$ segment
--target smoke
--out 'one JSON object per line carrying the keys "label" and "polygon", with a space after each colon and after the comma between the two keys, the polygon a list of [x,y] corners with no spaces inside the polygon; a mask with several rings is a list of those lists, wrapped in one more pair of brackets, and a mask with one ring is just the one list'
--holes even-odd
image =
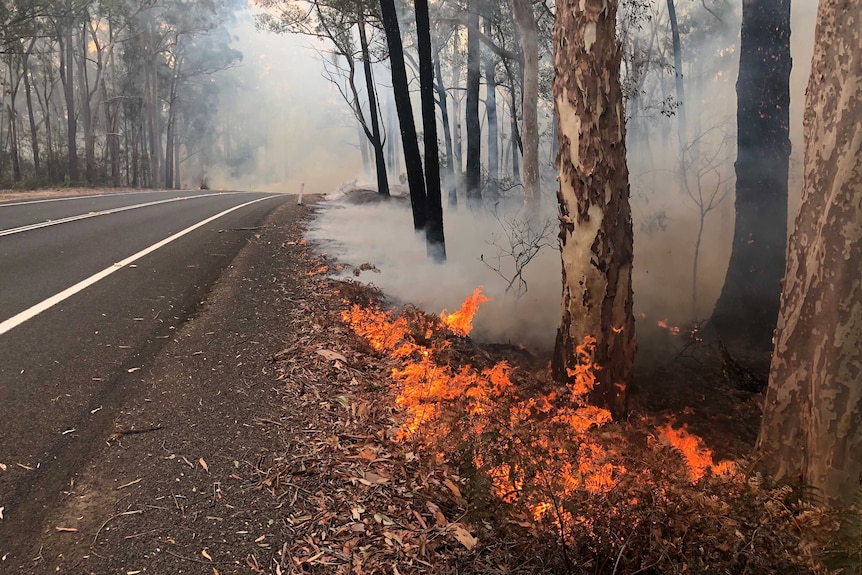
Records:
{"label": "smoke", "polygon": [[[457,211],[445,210],[444,217],[448,261],[442,265],[433,263],[427,258],[424,238],[414,233],[409,201],[393,201],[355,205],[335,200],[323,203],[308,237],[329,254],[350,266],[342,275],[352,278],[351,269],[367,262],[377,267],[381,272],[362,271],[360,281],[372,283],[400,303],[412,303],[431,313],[456,310],[475,287],[481,286],[490,300],[479,309],[474,322],[473,337],[485,341],[518,343],[536,349],[549,349],[552,345],[561,311],[560,261],[553,229],[548,239],[552,245],[543,249],[525,268],[526,291],[518,298],[512,289],[507,293],[508,281],[490,269],[489,265],[498,266],[497,256],[512,252],[504,234],[512,229],[506,220],[515,221],[523,215],[518,212],[501,213],[498,219],[489,214],[475,215],[464,209]],[[502,257],[499,264],[502,274],[511,279],[514,269],[511,257]]]}
{"label": "smoke", "polygon": [[[689,190],[716,191],[717,201],[704,217],[694,302],[693,267],[701,210],[688,194],[679,174],[678,116],[667,114],[667,98],[674,95],[673,71],[653,72],[643,90],[646,97],[629,121],[628,155],[635,237],[634,293],[636,313],[650,323],[667,318],[672,325],[708,317],[721,290],[730,254],[734,220],[735,123],[740,1],[723,4],[716,0],[707,3],[714,11],[721,6],[720,21],[704,11],[701,3],[679,3],[678,10],[683,28],[683,73],[686,85],[687,143],[695,142],[687,183]],[[492,298],[478,313],[473,336],[488,341],[509,341],[540,349],[551,348],[560,316],[560,262],[553,228],[549,246],[524,268],[527,291],[519,298],[506,292],[507,282],[486,265],[505,250],[505,219],[517,218],[517,212],[500,213],[500,219],[447,209],[444,217],[448,262],[442,266],[427,260],[424,240],[414,234],[409,207],[398,201],[358,205],[333,201],[322,204],[309,237],[348,265],[374,264],[382,273],[363,272],[360,279],[381,287],[392,299],[416,304],[430,312],[455,309],[478,285]],[[243,13],[231,31],[245,59],[240,67],[223,73],[234,77],[235,85],[221,96],[218,113],[222,122],[242,125],[245,140],[253,144],[252,160],[240,168],[210,167],[211,187],[296,192],[304,181],[308,192],[328,192],[362,173],[355,120],[337,90],[321,74],[320,55],[301,37],[256,32],[249,13]],[[812,51],[816,0],[794,0],[792,27],[791,128],[790,223],[795,219],[801,187],[802,113]],[[556,206],[554,172],[550,164],[553,115],[548,101],[542,101],[543,204],[551,211]],[[653,3],[654,18],[639,33],[648,41],[652,26],[659,26],[656,50],[668,57],[669,33],[663,2]],[[503,171],[512,170],[506,147],[507,107],[498,100]],[[388,76],[380,70],[378,87],[387,121]],[[511,278],[512,263],[504,261],[502,274]],[[543,53],[542,66],[550,66],[550,57]],[[397,131],[388,126],[394,144]],[[483,139],[488,126],[483,118]],[[693,34],[696,24],[704,30]]]}
{"label": "smoke", "polygon": [[220,128],[215,141],[216,149],[204,169],[209,186],[214,188],[297,193],[304,182],[307,193],[330,191],[357,172],[361,166],[353,117],[337,90],[322,74],[321,57],[309,39],[295,35],[264,32],[256,30],[252,10],[247,8],[239,13],[235,23],[230,28],[232,47],[243,53],[242,64],[216,75],[220,88],[216,122]]}

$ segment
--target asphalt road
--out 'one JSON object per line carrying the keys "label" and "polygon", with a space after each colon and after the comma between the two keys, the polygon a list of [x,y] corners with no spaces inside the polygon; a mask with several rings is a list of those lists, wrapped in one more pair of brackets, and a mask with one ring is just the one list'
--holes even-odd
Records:
{"label": "asphalt road", "polygon": [[[180,325],[195,314],[210,288],[267,214],[290,196],[248,193],[152,192],[46,201],[0,203],[0,486],[0,544],[8,538],[26,536],[26,526],[54,502],[92,450],[114,431],[114,423],[135,381]],[[164,241],[202,222],[206,222],[167,243]],[[223,215],[215,215],[260,199]]]}

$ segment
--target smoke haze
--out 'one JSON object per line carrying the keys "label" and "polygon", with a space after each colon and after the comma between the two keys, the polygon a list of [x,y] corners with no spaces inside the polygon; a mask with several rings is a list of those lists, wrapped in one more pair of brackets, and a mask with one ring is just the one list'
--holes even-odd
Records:
{"label": "smoke haze", "polygon": [[[740,3],[730,5],[725,34],[717,33],[682,47],[686,51],[688,139],[700,141],[697,152],[710,163],[698,181],[703,189],[727,194],[705,217],[698,266],[697,301],[693,301],[692,270],[700,213],[683,188],[679,175],[677,120],[654,111],[630,122],[628,148],[635,235],[634,289],[636,313],[650,323],[665,318],[676,324],[708,317],[721,289],[730,253],[734,216],[733,204],[736,96]],[[395,202],[352,205],[334,201],[323,204],[309,237],[349,266],[371,263],[382,273],[363,272],[360,279],[377,285],[397,301],[415,303],[428,311],[453,310],[479,285],[492,299],[477,315],[474,336],[485,340],[514,342],[541,349],[551,348],[560,315],[560,265],[555,228],[550,233],[551,245],[526,267],[527,293],[518,300],[505,292],[506,282],[481,262],[493,256],[505,230],[493,216],[476,217],[465,210],[447,211],[444,218],[448,261],[443,266],[427,262],[424,241],[413,233],[410,209]],[[259,127],[264,131],[248,135],[260,145],[254,164],[244,173],[212,172],[213,186],[296,193],[304,181],[307,193],[334,191],[345,181],[372,179],[363,174],[355,121],[342,97],[321,74],[320,56],[304,38],[257,32],[247,12],[232,31],[236,46],[245,56],[239,74],[245,74],[242,87],[220,101],[219,114],[225,118],[264,118],[247,124],[249,130]],[[798,0],[793,3],[791,122],[790,224],[794,222],[801,188],[802,114],[813,46],[816,0]],[[547,160],[551,157],[548,136],[542,139],[543,205],[551,211],[556,207],[554,170]],[[550,134],[548,105],[544,104],[542,132]],[[657,93],[672,94],[672,82],[665,77]],[[661,5],[655,5],[658,22],[666,21]],[[386,103],[388,87],[379,85],[382,102]],[[502,108],[501,127],[508,122]],[[391,174],[390,181],[397,182],[399,174]],[[688,182],[694,188],[697,176]]]}

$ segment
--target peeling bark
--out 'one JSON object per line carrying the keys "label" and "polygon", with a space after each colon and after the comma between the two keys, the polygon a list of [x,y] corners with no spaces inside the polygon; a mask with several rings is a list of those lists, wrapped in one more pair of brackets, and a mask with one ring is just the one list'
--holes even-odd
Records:
{"label": "peeling bark", "polygon": [[617,0],[560,0],[557,5],[554,33],[555,67],[554,95],[559,115],[559,170],[560,240],[563,280],[562,313],[552,367],[558,380],[568,379],[567,368],[573,368],[579,363],[575,348],[589,337],[597,339],[592,361],[600,367],[596,372],[596,384],[589,401],[609,409],[616,419],[625,416],[635,350],[635,339],[631,281],[633,248],[628,176],[625,154],[625,119],[620,80],[621,46],[615,35]]}
{"label": "peeling bark", "polygon": [[829,501],[850,505],[862,479],[862,79],[862,4],[847,0],[822,0],[819,8],[812,73],[808,84],[804,127],[805,143],[803,201],[789,245],[785,280],[763,420],[758,445],[770,471],[780,480],[801,481],[819,489]]}

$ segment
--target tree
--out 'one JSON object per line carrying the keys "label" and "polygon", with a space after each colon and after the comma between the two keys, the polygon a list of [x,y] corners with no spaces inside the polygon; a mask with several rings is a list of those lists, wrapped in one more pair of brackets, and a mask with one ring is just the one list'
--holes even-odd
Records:
{"label": "tree", "polygon": [[429,256],[439,262],[445,261],[446,257],[443,224],[442,198],[434,91],[434,68],[433,63],[428,0],[415,0],[415,13],[417,33],[417,46],[419,58],[420,85],[425,159],[425,175],[427,207],[426,237]]}
{"label": "tree", "polygon": [[479,14],[476,0],[469,0],[467,8],[468,12],[467,17],[468,30],[467,35],[467,73],[465,123],[467,139],[465,181],[466,193],[468,207],[472,210],[478,210],[482,201],[481,178],[481,132],[479,108],[480,74],[480,66],[481,58],[480,49]]}
{"label": "tree", "polygon": [[737,87],[736,219],[730,260],[723,288],[710,321],[731,351],[746,349],[770,351],[779,306],[780,282],[784,272],[787,229],[787,193],[790,146],[789,137],[790,0],[752,0],[743,3],[739,73]]}
{"label": "tree", "polygon": [[427,200],[422,161],[415,126],[403,53],[401,33],[394,0],[380,0],[381,14],[388,46],[392,73],[393,91],[402,141],[415,230],[421,232],[426,231],[427,219]]}
{"label": "tree", "polygon": [[633,244],[628,175],[625,153],[625,116],[620,80],[621,47],[615,35],[617,0],[561,0],[557,5],[554,33],[556,75],[553,90],[559,116],[559,172],[560,240],[563,281],[562,317],[557,336],[552,366],[556,379],[564,381],[570,377],[569,371],[580,364],[576,347],[593,340],[592,363],[599,366],[590,399],[595,404],[609,409],[614,417],[623,417],[627,407],[627,393],[632,377],[635,342],[631,276],[632,272]]}
{"label": "tree", "polygon": [[858,90],[862,79],[862,3],[820,0],[811,75],[808,85],[804,125],[805,144],[803,201],[789,245],[785,281],[758,449],[763,453],[771,471],[779,480],[802,481],[819,489],[829,501],[850,505],[859,488],[862,469],[862,285],[859,274],[862,266],[862,103]]}
{"label": "tree", "polygon": [[531,0],[511,0],[513,15],[518,27],[523,55],[523,85],[522,102],[523,126],[522,131],[523,147],[523,170],[525,201],[532,211],[537,213],[539,209],[540,194],[539,163],[538,100],[538,43],[536,22]]}

